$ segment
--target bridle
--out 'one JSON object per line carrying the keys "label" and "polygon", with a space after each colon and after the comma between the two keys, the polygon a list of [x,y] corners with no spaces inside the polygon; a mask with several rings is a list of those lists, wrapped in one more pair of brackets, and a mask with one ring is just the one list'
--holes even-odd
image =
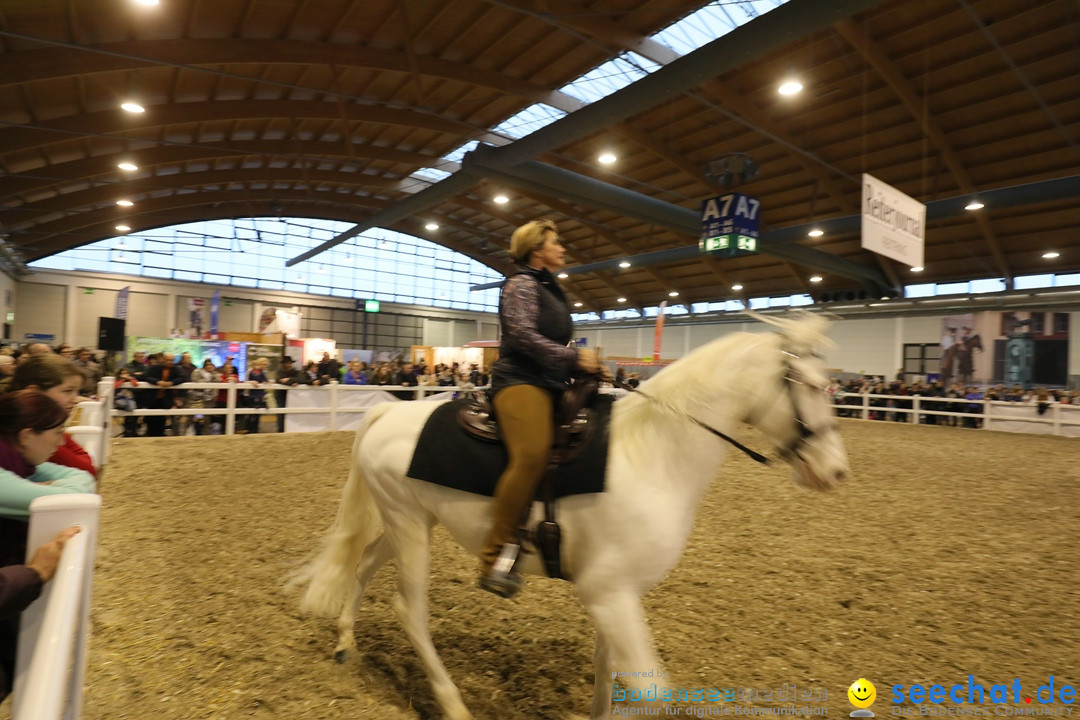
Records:
{"label": "bridle", "polygon": [[[786,462],[790,462],[792,458],[802,458],[802,451],[809,442],[819,434],[805,420],[800,412],[794,393],[794,385],[808,386],[796,369],[792,366],[791,359],[798,360],[800,356],[782,347],[780,351],[784,356],[784,373],[782,381],[792,408],[792,416],[796,425],[797,435],[785,448],[776,448],[780,458]],[[675,408],[665,406],[743,452],[754,461],[767,465],[772,462],[769,458],[749,448],[733,438],[691,415]],[[658,405],[664,405],[661,401],[617,378],[613,381],[618,387],[641,396]],[[760,413],[756,419],[760,419],[765,413]],[[755,424],[749,417],[748,422]],[[828,429],[835,428],[831,424]]]}

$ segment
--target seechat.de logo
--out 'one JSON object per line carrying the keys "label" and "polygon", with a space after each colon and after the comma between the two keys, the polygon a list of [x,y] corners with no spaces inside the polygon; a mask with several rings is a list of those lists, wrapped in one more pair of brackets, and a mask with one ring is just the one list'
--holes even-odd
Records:
{"label": "seechat.de logo", "polygon": [[850,713],[850,717],[861,718],[870,717],[874,717],[874,713],[869,708],[874,702],[876,698],[876,688],[870,681],[864,678],[860,678],[849,686],[848,691],[849,702],[857,709]]}

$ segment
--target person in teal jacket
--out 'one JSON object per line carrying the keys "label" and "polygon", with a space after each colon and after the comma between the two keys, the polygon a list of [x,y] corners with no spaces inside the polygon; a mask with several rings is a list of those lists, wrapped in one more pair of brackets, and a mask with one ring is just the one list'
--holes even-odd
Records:
{"label": "person in teal jacket", "polygon": [[46,462],[64,442],[64,425],[68,414],[56,401],[38,390],[21,390],[0,396],[0,516],[22,518],[29,517],[29,505],[37,497],[56,494],[94,492],[94,478],[86,471]]}
{"label": "person in teal jacket", "polygon": [[[65,441],[64,428],[68,413],[58,402],[39,390],[23,389],[0,396],[0,567],[23,563],[26,552],[29,506],[36,497],[67,493],[89,493],[94,491],[94,477],[84,470],[46,462]],[[0,618],[0,679],[14,677],[18,621],[16,616]]]}

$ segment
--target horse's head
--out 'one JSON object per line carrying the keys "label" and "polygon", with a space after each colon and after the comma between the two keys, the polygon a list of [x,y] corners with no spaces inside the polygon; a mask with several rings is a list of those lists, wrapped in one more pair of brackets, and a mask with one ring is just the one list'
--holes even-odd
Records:
{"label": "horse's head", "polygon": [[770,356],[762,366],[770,369],[765,388],[759,388],[758,405],[748,418],[777,448],[782,458],[793,467],[795,483],[813,490],[829,490],[836,486],[849,472],[848,458],[834,418],[830,401],[825,392],[828,382],[822,358],[817,351],[828,343],[824,333],[829,321],[818,315],[805,314],[798,319],[762,318],[782,329],[764,350]]}

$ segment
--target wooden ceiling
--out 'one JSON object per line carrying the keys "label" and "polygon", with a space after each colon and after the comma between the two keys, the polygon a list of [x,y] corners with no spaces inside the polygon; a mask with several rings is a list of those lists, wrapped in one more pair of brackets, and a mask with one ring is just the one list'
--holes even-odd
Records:
{"label": "wooden ceiling", "polygon": [[[115,235],[120,220],[137,232],[196,220],[260,216],[315,217],[382,226],[430,239],[503,271],[512,228],[538,216],[557,218],[570,252],[569,292],[591,310],[654,305],[678,291],[678,302],[716,301],[742,294],[757,296],[864,288],[885,293],[911,283],[1080,271],[1080,6],[1073,0],[792,0],[684,59],[648,37],[705,3],[641,0],[164,0],[151,8],[131,0],[2,0],[0,12],[0,230],[27,262]],[[759,176],[733,189],[762,199],[763,253],[729,260],[679,252],[697,239],[665,210],[697,212],[702,200],[730,189],[707,171],[711,162],[739,153],[752,157]],[[923,273],[861,249],[857,222],[864,171],[931,206]],[[648,80],[588,106],[558,88],[628,49],[663,67]],[[536,135],[515,142],[492,131],[508,118],[539,101],[570,114]],[[471,140],[498,148],[466,159],[464,169],[441,158]],[[431,186],[411,176],[423,168],[439,168],[453,175]],[[787,98],[775,90],[792,73],[804,83],[803,93]],[[118,104],[137,95],[147,112],[129,115]],[[995,199],[980,211],[962,210],[973,195]],[[603,166],[595,159],[605,149],[618,155],[616,164]],[[815,240],[804,233],[818,223],[827,233]],[[503,206],[491,201],[502,190],[512,199]],[[641,258],[625,270],[609,261]],[[117,169],[123,159],[137,164],[136,172]]]}

